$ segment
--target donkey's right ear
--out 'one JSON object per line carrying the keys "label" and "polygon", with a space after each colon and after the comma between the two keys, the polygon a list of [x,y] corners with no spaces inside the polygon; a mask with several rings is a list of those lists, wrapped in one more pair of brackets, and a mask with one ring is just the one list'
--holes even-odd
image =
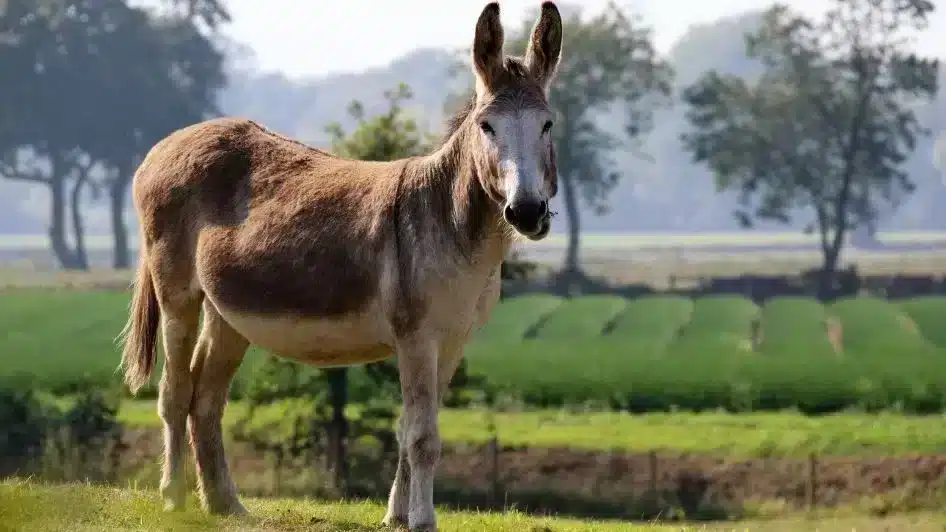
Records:
{"label": "donkey's right ear", "polygon": [[473,69],[477,79],[477,92],[481,93],[492,88],[503,67],[503,54],[504,34],[500,19],[500,8],[498,2],[491,2],[485,6],[479,17],[476,25],[474,41],[472,51]]}

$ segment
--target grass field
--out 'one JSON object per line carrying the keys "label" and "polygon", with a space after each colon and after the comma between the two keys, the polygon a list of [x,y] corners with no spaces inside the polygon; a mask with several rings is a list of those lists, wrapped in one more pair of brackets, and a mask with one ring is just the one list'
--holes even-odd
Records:
{"label": "grass field", "polygon": [[[156,491],[99,487],[77,484],[50,486],[15,480],[0,483],[0,530],[49,532],[54,531],[87,532],[104,530],[279,531],[359,531],[382,530],[378,525],[385,509],[376,503],[354,502],[333,504],[310,500],[244,499],[250,515],[242,518],[217,518],[203,513],[193,504],[185,511],[173,514],[163,512]],[[804,516],[768,521],[715,523],[695,526],[655,522],[636,524],[625,522],[591,521],[527,516],[514,511],[503,513],[465,513],[440,509],[438,515],[440,531],[485,532],[612,532],[764,531],[779,532],[816,531],[823,532],[874,532],[900,530],[915,532],[941,531],[946,524],[945,516],[929,513],[879,518],[840,515]]]}
{"label": "grass field", "polygon": [[[332,504],[306,500],[282,500],[248,499],[243,501],[251,515],[244,518],[219,518],[206,515],[193,504],[188,510],[177,514],[164,513],[155,491],[108,488],[83,485],[44,486],[27,482],[7,481],[0,484],[0,530],[68,531],[73,532],[111,530],[208,530],[257,531],[268,530],[291,531],[359,531],[378,530],[385,509],[376,503],[358,502]],[[530,530],[585,531],[680,530],[680,528],[643,526],[637,527],[628,524],[530,517],[514,512],[503,515],[484,513],[463,513],[440,510],[440,529],[444,531],[526,531]]]}
{"label": "grass field", "polygon": [[[896,409],[919,413],[941,412],[946,404],[946,337],[939,318],[946,314],[946,297],[926,297],[900,302],[864,297],[824,305],[802,298],[774,298],[761,307],[742,297],[711,296],[694,299],[658,296],[632,300],[602,295],[565,299],[539,294],[505,300],[468,348],[469,370],[484,375],[501,390],[539,408],[590,403],[635,411],[682,409],[776,410],[794,407],[806,412],[831,412],[849,408]],[[126,318],[128,299],[126,291],[7,290],[0,300],[0,354],[0,378],[31,379],[37,386],[65,393],[84,386],[116,383],[119,357],[114,341]],[[241,383],[266,356],[261,350],[251,350],[234,387],[238,397]]]}
{"label": "grass field", "polygon": [[[614,412],[594,412],[538,411],[495,413],[475,410],[445,409],[439,415],[441,437],[449,444],[484,443],[493,436],[488,423],[495,423],[496,433],[502,444],[511,446],[562,447],[599,451],[659,452],[693,454],[740,459],[777,457],[805,458],[812,452],[822,456],[873,457],[935,454],[946,451],[946,420],[940,416],[923,416],[844,414],[813,417],[795,413],[720,414],[657,413],[638,415]],[[125,401],[119,413],[120,420],[129,427],[160,427],[154,401]],[[223,423],[228,426],[244,412],[245,406],[239,401],[228,404]],[[276,423],[285,415],[279,404],[270,407],[271,412],[257,414]]]}

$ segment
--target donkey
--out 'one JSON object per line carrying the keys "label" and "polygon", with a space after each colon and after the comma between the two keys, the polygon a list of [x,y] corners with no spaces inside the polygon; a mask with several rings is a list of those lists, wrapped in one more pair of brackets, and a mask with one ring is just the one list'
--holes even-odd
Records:
{"label": "donkey", "polygon": [[543,239],[551,228],[548,201],[557,194],[557,174],[551,134],[553,116],[546,99],[562,50],[562,20],[554,3],[545,1],[523,57],[504,57],[499,4],[487,4],[478,19],[471,53],[476,93],[450,122],[446,137],[432,154],[387,162],[349,160],[304,145],[241,118],[212,119],[173,132],[150,149],[133,178],[133,200],[140,222],[142,246],[129,319],[122,333],[125,382],[134,393],[149,380],[155,364],[157,334],[160,325],[165,356],[157,410],[163,422],[164,459],[160,490],[167,509],[181,509],[186,493],[182,469],[188,429],[196,460],[200,500],[207,511],[222,514],[245,514],[230,474],[222,442],[221,420],[231,381],[251,343],[278,355],[320,367],[364,364],[396,356],[404,406],[398,427],[399,457],[383,523],[419,530],[436,530],[433,483],[441,448],[437,418],[440,401],[460,361],[471,330],[482,325],[499,297],[501,263],[514,238]]}

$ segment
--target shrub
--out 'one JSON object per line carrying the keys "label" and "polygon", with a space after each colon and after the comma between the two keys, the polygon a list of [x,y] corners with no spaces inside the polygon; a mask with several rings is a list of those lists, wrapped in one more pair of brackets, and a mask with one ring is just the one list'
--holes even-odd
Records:
{"label": "shrub", "polygon": [[943,327],[943,321],[946,314],[946,296],[924,296],[900,302],[900,309],[911,318],[927,341],[941,348],[946,348],[946,327]]}
{"label": "shrub", "polygon": [[37,466],[36,461],[41,455],[53,421],[51,414],[40,402],[32,390],[26,389],[0,388],[0,427],[4,427],[0,432],[0,477],[31,470]]}
{"label": "shrub", "polygon": [[591,295],[573,298],[566,301],[552,312],[539,326],[535,332],[535,337],[543,339],[566,339],[570,340],[583,339],[594,340],[601,336],[609,325],[624,309],[627,305],[627,300],[623,297],[611,295]]}
{"label": "shrub", "polygon": [[763,307],[761,317],[761,331],[762,337],[761,348],[762,354],[795,357],[799,356],[832,357],[837,356],[827,334],[828,320],[823,305],[816,300],[800,297],[779,297],[769,300]]}
{"label": "shrub", "polygon": [[494,308],[486,325],[476,334],[476,338],[492,341],[518,341],[523,339],[527,333],[563,303],[563,298],[547,294],[530,294],[519,296],[505,300]]}
{"label": "shrub", "polygon": [[690,321],[694,305],[692,299],[679,296],[646,296],[630,301],[622,313],[615,319],[612,327],[608,332],[609,336],[637,341],[642,339],[646,339],[658,343],[666,344],[672,341]]}

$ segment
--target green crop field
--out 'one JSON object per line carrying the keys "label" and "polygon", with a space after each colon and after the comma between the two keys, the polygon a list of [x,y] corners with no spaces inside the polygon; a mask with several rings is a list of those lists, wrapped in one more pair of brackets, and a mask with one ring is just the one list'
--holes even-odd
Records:
{"label": "green crop field", "polygon": [[[470,372],[484,375],[501,390],[537,407],[589,403],[636,411],[688,409],[766,410],[796,408],[806,412],[830,412],[848,408],[893,409],[922,413],[942,411],[946,401],[946,333],[939,322],[946,313],[945,297],[925,297],[899,302],[870,298],[846,299],[827,305],[799,297],[774,298],[761,306],[736,296],[710,296],[693,300],[668,295],[626,300],[609,294],[565,299],[538,294],[507,299],[497,307],[490,322],[477,333],[467,352]],[[27,380],[55,392],[68,392],[84,386],[117,383],[118,349],[113,341],[124,323],[129,296],[126,292],[20,289],[5,291],[0,301],[0,378]],[[235,391],[238,395],[241,381],[266,355],[254,348],[241,369]]]}

